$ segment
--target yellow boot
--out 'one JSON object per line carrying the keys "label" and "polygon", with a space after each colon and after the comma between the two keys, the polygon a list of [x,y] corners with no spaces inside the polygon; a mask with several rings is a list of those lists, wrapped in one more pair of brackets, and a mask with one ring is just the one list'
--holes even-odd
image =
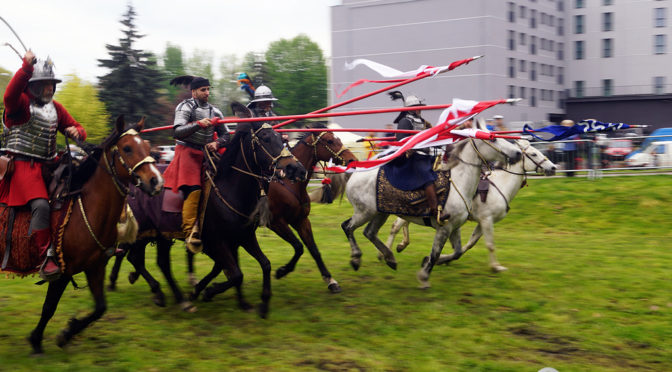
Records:
{"label": "yellow boot", "polygon": [[196,222],[198,214],[199,204],[201,193],[201,189],[192,191],[184,201],[182,211],[182,228],[185,235],[185,243],[188,249],[193,253],[200,253],[202,250],[202,243],[200,237],[200,233]]}

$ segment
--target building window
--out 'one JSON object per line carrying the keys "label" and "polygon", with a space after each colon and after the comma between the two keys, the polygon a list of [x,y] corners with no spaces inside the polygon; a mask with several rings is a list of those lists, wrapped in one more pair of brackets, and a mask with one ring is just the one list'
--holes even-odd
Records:
{"label": "building window", "polygon": [[536,68],[536,62],[531,62],[530,65],[529,77],[531,81],[536,81],[537,77]]}
{"label": "building window", "polygon": [[509,2],[508,5],[508,18],[509,22],[515,22],[515,10],[516,6],[513,2]]}
{"label": "building window", "polygon": [[608,38],[610,39],[602,39],[602,58],[609,58],[613,57],[613,39]]}
{"label": "building window", "polygon": [[537,24],[536,15],[537,17],[537,11],[533,9],[531,9],[530,12],[530,28],[536,28]]}
{"label": "building window", "polygon": [[526,45],[526,34],[524,33],[519,33],[519,44],[522,45]]}
{"label": "building window", "polygon": [[515,86],[511,85],[509,85],[508,88],[509,93],[508,94],[508,98],[515,98]]}
{"label": "building window", "polygon": [[557,59],[560,60],[564,60],[564,43],[558,43],[557,52]]}
{"label": "building window", "polygon": [[511,78],[515,78],[515,59],[513,58],[509,58],[508,75]]}
{"label": "building window", "polygon": [[564,34],[564,19],[562,18],[558,18],[557,31],[557,35],[559,36],[563,36]]}
{"label": "building window", "polygon": [[554,27],[555,25],[555,17],[552,15],[550,15],[549,18],[549,25],[550,27]]}
{"label": "building window", "polygon": [[537,51],[536,44],[536,36],[531,36],[530,39],[530,54],[535,55],[536,55]]}
{"label": "building window", "polygon": [[608,12],[606,13],[602,13],[602,31],[613,31],[613,14],[612,12]]}
{"label": "building window", "polygon": [[656,94],[661,94],[665,93],[665,77],[663,76],[655,76],[653,79],[653,93]]}
{"label": "building window", "polygon": [[574,32],[576,34],[583,34],[584,32],[584,15],[576,15],[574,18],[574,27],[575,25]]}
{"label": "building window", "polygon": [[575,0],[575,8],[584,8],[585,6],[585,1],[583,0]]}
{"label": "building window", "polygon": [[667,8],[655,8],[654,11],[654,26],[658,28],[659,27],[666,27],[666,12]]}
{"label": "building window", "polygon": [[557,3],[557,10],[560,11],[564,11],[564,0],[558,0]]}
{"label": "building window", "polygon": [[536,88],[531,88],[530,91],[530,104],[532,107],[536,107],[537,106],[536,97]]}
{"label": "building window", "polygon": [[508,33],[509,36],[508,41],[508,49],[511,50],[515,50],[515,31],[509,30]]}
{"label": "building window", "polygon": [[523,19],[527,17],[527,8],[525,6],[521,5],[520,7],[519,5],[519,16],[522,20]]}
{"label": "building window", "polygon": [[613,80],[611,79],[603,79],[602,81],[602,85],[603,95],[606,96],[611,96],[613,93]]}
{"label": "building window", "polygon": [[527,70],[527,65],[525,60],[519,60],[519,71],[522,72],[526,72]]}
{"label": "building window", "polygon": [[605,6],[613,5],[613,0],[602,0],[602,5]]}
{"label": "building window", "polygon": [[660,35],[654,35],[654,53],[657,54],[665,54],[666,52],[666,35],[662,34],[658,34]]}
{"label": "building window", "polygon": [[584,88],[585,82],[583,81],[574,81],[574,85],[575,97],[580,98],[584,96],[584,92],[585,86]]}
{"label": "building window", "polygon": [[584,59],[585,58],[584,53],[585,42],[583,41],[575,41],[575,54],[574,58],[578,60],[580,59]]}
{"label": "building window", "polygon": [[558,67],[557,82],[557,84],[562,85],[564,84],[564,68],[562,67]]}
{"label": "building window", "polygon": [[520,87],[519,90],[519,98],[524,99],[526,99],[526,88],[524,87]]}

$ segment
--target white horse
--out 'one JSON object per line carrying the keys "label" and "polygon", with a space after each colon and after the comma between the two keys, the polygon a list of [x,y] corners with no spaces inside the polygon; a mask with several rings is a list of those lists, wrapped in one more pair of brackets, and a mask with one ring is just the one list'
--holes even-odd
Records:
{"label": "white horse", "polygon": [[[469,219],[478,223],[474,230],[468,243],[462,247],[461,253],[457,256],[453,254],[441,255],[437,264],[447,264],[456,259],[470,249],[477,243],[481,236],[485,237],[486,245],[489,251],[489,258],[490,268],[495,272],[504,271],[508,269],[501,265],[496,258],[494,240],[494,224],[502,220],[507,215],[511,202],[521,188],[526,182],[528,172],[534,172],[548,176],[555,174],[557,168],[555,164],[534,147],[526,140],[519,140],[515,142],[521,149],[524,155],[519,162],[511,165],[506,169],[496,169],[489,176],[490,187],[485,203],[481,199],[479,195],[474,196],[472,203],[473,209]],[[397,246],[397,252],[403,251],[410,242],[408,228],[408,222],[399,217],[393,224],[387,243],[388,248],[392,245],[396,234],[403,228],[403,240]]]}
{"label": "white horse", "polygon": [[[476,140],[469,138],[458,143],[451,152],[448,164],[451,169],[451,187],[443,211],[444,224],[439,226],[434,218],[431,222],[436,231],[430,258],[416,275],[423,288],[430,287],[428,279],[432,269],[439,257],[447,239],[450,237],[456,256],[461,255],[461,248],[459,228],[465,223],[471,209],[472,199],[478,183],[481,167],[484,161],[505,161],[518,162],[522,155],[521,149],[501,138],[490,141]],[[346,184],[346,194],[354,209],[353,216],[341,225],[351,245],[351,264],[356,271],[360,266],[362,253],[354,237],[354,230],[368,222],[363,234],[378,248],[383,255],[388,266],[396,270],[396,261],[393,254],[376,235],[389,216],[376,210],[376,186],[377,170],[371,171],[354,173]],[[404,219],[424,226],[423,217],[403,216]]]}

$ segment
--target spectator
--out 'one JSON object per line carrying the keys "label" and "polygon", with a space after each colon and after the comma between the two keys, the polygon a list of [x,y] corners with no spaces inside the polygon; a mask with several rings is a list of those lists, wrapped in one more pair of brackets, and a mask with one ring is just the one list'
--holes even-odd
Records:
{"label": "spectator", "polygon": [[[574,172],[570,170],[576,169],[576,158],[578,154],[576,142],[564,142],[563,145],[564,156],[566,160],[566,165],[565,169],[570,171],[566,172],[566,177],[574,177]],[[568,127],[572,127],[575,123],[571,120],[563,120],[561,123],[562,126]],[[568,141],[573,141],[579,139],[579,135],[575,135],[568,138]]]}
{"label": "spectator", "polygon": [[493,118],[495,131],[504,131],[508,130],[505,124],[504,123],[504,117],[501,115],[494,115]]}

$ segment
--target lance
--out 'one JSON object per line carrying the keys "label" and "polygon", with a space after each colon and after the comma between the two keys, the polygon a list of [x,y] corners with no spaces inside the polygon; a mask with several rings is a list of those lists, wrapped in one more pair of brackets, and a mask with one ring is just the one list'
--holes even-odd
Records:
{"label": "lance", "polygon": [[[228,117],[223,119],[217,118],[213,118],[211,119],[214,124],[238,123],[249,122],[261,122],[291,120],[293,119],[298,120],[315,118],[336,117],[354,115],[362,115],[394,112],[424,110],[431,110],[444,109],[452,106],[452,104],[444,104],[440,105],[416,106],[366,110],[331,113],[323,113],[296,115],[245,118],[233,117]],[[142,133],[146,133],[163,130],[172,129],[174,126],[164,126],[160,127],[150,128],[142,130]],[[376,130],[368,129],[365,131],[388,131],[380,129],[382,130]],[[306,131],[305,129],[300,131]],[[325,131],[323,128],[321,131]]]}
{"label": "lance", "polygon": [[[425,71],[414,77],[406,79],[394,84],[347,100],[312,112],[309,114],[316,114],[331,110],[356,101],[360,100],[406,84],[425,78],[434,74]],[[481,55],[458,61],[451,63],[448,68],[438,72],[441,73],[451,70],[461,65],[466,64],[472,61],[484,57]],[[275,125],[272,127],[275,129],[295,122],[300,119],[291,119]]]}

